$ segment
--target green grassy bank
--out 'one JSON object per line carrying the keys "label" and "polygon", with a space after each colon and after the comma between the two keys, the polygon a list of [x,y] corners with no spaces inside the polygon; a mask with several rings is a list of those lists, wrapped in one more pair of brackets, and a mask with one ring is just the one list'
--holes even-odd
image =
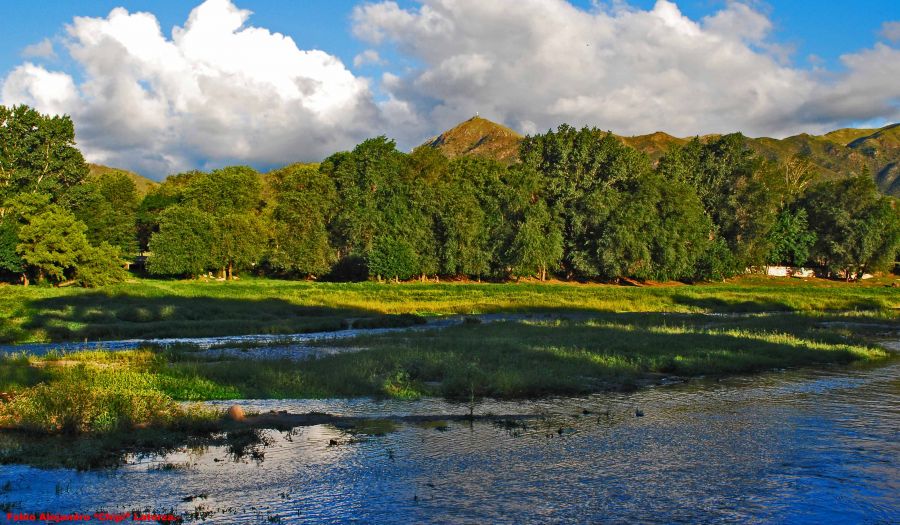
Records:
{"label": "green grassy bank", "polygon": [[390,324],[384,315],[551,311],[620,312],[741,312],[857,310],[888,310],[900,308],[900,290],[890,287],[891,278],[855,283],[750,277],[722,283],[681,286],[650,286],[646,287],[558,283],[489,284],[485,283],[324,283],[252,279],[230,282],[140,280],[95,290],[67,288],[0,286],[0,343],[45,342],[75,340],[232,335],[258,333],[287,333],[340,329],[348,320],[366,318]]}

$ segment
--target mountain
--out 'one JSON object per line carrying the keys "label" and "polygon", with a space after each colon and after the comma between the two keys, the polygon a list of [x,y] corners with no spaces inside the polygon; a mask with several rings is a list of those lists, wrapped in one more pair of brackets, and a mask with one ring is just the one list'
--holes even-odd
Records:
{"label": "mountain", "polygon": [[523,136],[508,128],[481,117],[476,116],[429,140],[420,147],[430,147],[438,149],[448,157],[452,158],[464,155],[487,157],[506,162],[511,162],[517,159],[519,144]]}
{"label": "mountain", "polygon": [[[864,129],[844,128],[821,135],[800,134],[782,139],[764,138],[747,138],[747,145],[761,155],[775,162],[798,156],[807,157],[817,169],[821,177],[828,179],[861,173],[867,168],[884,193],[900,197],[900,124],[893,124],[879,129]],[[420,147],[432,147],[438,149],[451,158],[463,155],[485,156],[506,162],[515,162],[522,136],[509,128],[476,116],[426,142]],[[626,137],[615,135],[622,142],[645,153],[655,162],[671,147],[689,142],[690,138],[678,138],[660,131],[651,134]],[[704,142],[715,140],[720,135],[707,135],[699,138]]]}
{"label": "mountain", "polygon": [[841,129],[820,136],[801,134],[781,139],[761,138],[748,140],[748,145],[759,153],[773,161],[777,161],[796,155],[807,157],[818,169],[820,175],[826,178],[835,178],[862,173],[867,169],[872,175],[880,189],[886,194],[900,196],[900,124],[894,124],[878,129]]}
{"label": "mountain", "polygon": [[114,168],[97,164],[88,163],[89,169],[89,176],[94,175],[102,175],[102,174],[118,172],[123,173],[129,177],[134,182],[138,195],[141,196],[147,194],[150,190],[159,185],[159,183],[133,172],[124,169]]}

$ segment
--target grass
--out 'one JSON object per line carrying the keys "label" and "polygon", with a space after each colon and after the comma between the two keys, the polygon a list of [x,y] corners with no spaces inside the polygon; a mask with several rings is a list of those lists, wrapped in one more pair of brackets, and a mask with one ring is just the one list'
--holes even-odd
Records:
{"label": "grass", "polygon": [[[828,321],[896,322],[882,315],[766,314],[724,318],[687,314],[603,314],[586,318],[490,323],[468,323],[442,330],[391,333],[327,343],[366,347],[366,351],[340,354],[305,362],[277,361],[237,361],[204,357],[188,351],[96,351],[38,357],[16,356],[0,360],[0,388],[13,398],[0,406],[0,425],[57,432],[97,432],[166,417],[176,410],[170,402],[254,398],[317,398],[367,396],[405,398],[422,396],[524,398],[630,388],[662,374],[681,376],[746,373],[775,368],[885,359],[889,354],[867,343],[843,325]],[[74,398],[86,405],[64,418],[64,405]]]}
{"label": "grass", "polygon": [[470,283],[412,283],[392,284],[362,283],[324,283],[254,279],[227,282],[174,281],[142,279],[97,290],[66,288],[0,286],[0,343],[49,342],[132,338],[187,337],[251,334],[279,334],[340,329],[352,323],[386,325],[411,322],[391,316],[403,314],[426,315],[545,311],[628,312],[719,312],[888,310],[900,308],[900,293],[890,286],[891,278],[859,283],[748,277],[721,283],[686,286],[656,286],[640,287],[561,283],[480,284]]}
{"label": "grass", "polygon": [[760,314],[732,318],[689,314],[627,313],[565,319],[491,323],[465,323],[444,330],[371,335],[336,343],[368,347],[366,351],[342,354],[305,362],[275,361],[234,361],[204,358],[185,350],[94,351],[36,356],[19,355],[0,358],[0,388],[6,400],[0,406],[0,463],[26,463],[42,467],[98,468],[119,465],[128,454],[163,453],[189,446],[225,445],[236,454],[261,454],[261,433],[227,423],[218,412],[177,402],[250,398],[312,398],[364,396],[406,398],[437,396],[470,401],[480,397],[521,398],[632,389],[665,376],[723,375],[797,366],[875,362],[890,358],[888,353],[865,342],[866,329],[845,323],[895,324],[897,315],[883,312],[864,314]]}

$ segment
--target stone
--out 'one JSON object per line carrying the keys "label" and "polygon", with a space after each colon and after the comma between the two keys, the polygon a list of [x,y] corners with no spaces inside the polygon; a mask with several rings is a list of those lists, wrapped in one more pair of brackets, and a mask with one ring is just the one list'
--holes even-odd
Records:
{"label": "stone", "polygon": [[227,415],[228,419],[234,421],[239,422],[244,420],[245,416],[243,409],[238,405],[232,405],[228,410]]}

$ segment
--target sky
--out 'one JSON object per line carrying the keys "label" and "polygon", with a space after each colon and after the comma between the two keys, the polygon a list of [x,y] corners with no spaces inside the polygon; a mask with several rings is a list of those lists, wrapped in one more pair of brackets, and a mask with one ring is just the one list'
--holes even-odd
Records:
{"label": "sky", "polygon": [[405,150],[477,113],[524,133],[538,133],[565,123],[592,126],[627,135],[664,131],[679,136],[740,131],[752,136],[783,137],[803,132],[821,133],[842,127],[877,127],[900,119],[900,2],[894,0],[604,0],[368,0],[132,0],[44,0],[40,2],[0,1],[0,104],[29,104],[46,113],[71,115],[78,144],[89,161],[130,169],[157,179],[185,170],[246,163],[262,170],[298,161],[317,161],[375,135],[388,135]]}

